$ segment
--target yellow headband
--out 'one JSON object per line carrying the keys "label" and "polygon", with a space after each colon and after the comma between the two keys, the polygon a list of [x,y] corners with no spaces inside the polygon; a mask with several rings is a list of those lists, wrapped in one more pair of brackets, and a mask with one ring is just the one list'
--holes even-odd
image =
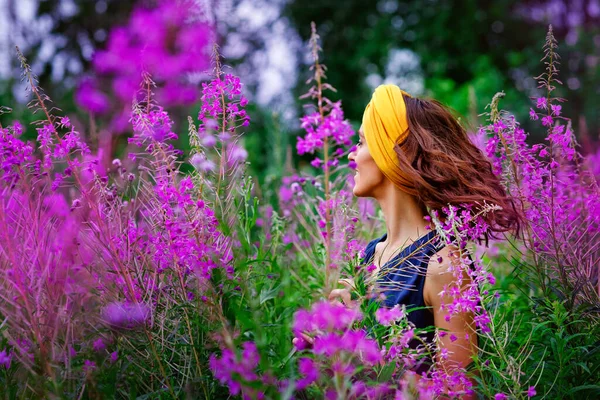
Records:
{"label": "yellow headband", "polygon": [[382,173],[396,185],[406,191],[412,192],[414,187],[411,183],[402,173],[397,155],[394,150],[395,145],[402,142],[408,134],[408,122],[406,108],[403,95],[412,97],[395,85],[380,85],[375,90],[369,103],[364,111],[362,123],[364,136],[370,153]]}

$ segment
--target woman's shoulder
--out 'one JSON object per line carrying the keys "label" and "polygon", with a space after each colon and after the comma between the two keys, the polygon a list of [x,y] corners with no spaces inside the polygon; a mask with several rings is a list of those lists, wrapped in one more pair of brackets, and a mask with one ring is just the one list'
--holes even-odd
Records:
{"label": "woman's shoulder", "polygon": [[369,242],[366,246],[363,251],[363,263],[366,262],[373,257],[376,246],[381,240],[383,240],[386,235],[385,234],[382,236],[374,239]]}

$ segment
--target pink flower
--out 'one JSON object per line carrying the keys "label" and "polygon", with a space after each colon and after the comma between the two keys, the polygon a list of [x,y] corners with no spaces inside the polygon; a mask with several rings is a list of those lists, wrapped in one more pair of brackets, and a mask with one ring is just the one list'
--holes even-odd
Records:
{"label": "pink flower", "polygon": [[86,372],[92,372],[97,369],[96,364],[94,361],[86,360],[84,362],[83,371]]}
{"label": "pink flower", "polygon": [[93,347],[94,351],[99,352],[101,352],[106,349],[106,345],[104,343],[102,338],[98,338],[95,342],[94,340]]}
{"label": "pink flower", "polygon": [[547,107],[547,99],[544,97],[539,97],[538,99],[537,97],[536,107],[539,109],[546,109]]}
{"label": "pink flower", "polygon": [[561,114],[561,110],[562,106],[560,105],[556,105],[552,104],[551,106],[551,110],[553,115],[558,116]]}
{"label": "pink flower", "polygon": [[309,358],[303,357],[298,360],[298,369],[299,373],[304,377],[297,381],[297,387],[300,391],[305,388],[318,379],[319,375],[319,370],[316,364],[313,360]]}
{"label": "pink flower", "polygon": [[548,115],[542,118],[542,125],[547,126],[551,126],[553,123],[553,118],[550,116]]}
{"label": "pink flower", "polygon": [[494,400],[506,400],[507,398],[507,396],[503,393],[498,393],[494,396]]}
{"label": "pink flower", "polygon": [[128,303],[113,302],[106,306],[103,310],[102,314],[105,321],[109,324],[117,328],[132,328],[144,324],[150,317],[150,309],[145,303],[138,303],[134,304]]}
{"label": "pink flower", "polygon": [[392,322],[402,319],[405,315],[405,309],[398,304],[390,309],[382,307],[377,310],[375,315],[378,322],[383,325],[388,326],[392,324]]}
{"label": "pink flower", "polygon": [[86,79],[81,82],[75,94],[75,101],[78,105],[87,110],[96,114],[102,114],[109,110],[109,98],[97,88],[97,84],[91,79]]}
{"label": "pink flower", "polygon": [[536,395],[537,394],[535,388],[535,386],[531,386],[528,388],[527,395],[528,397],[532,397]]}
{"label": "pink flower", "polygon": [[4,351],[0,352],[0,365],[2,365],[6,368],[4,369],[9,369],[11,365],[12,355],[11,353],[7,352],[7,350],[2,350]]}
{"label": "pink flower", "polygon": [[531,119],[534,120],[538,120],[539,118],[538,114],[531,108],[530,107],[530,111],[529,114]]}

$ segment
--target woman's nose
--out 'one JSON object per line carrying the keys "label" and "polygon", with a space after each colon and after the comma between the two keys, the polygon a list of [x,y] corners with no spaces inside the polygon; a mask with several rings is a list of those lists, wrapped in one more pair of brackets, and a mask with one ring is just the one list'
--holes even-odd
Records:
{"label": "woman's nose", "polygon": [[348,159],[349,161],[353,161],[355,160],[355,156],[356,146],[354,146],[351,150],[349,154],[348,155]]}

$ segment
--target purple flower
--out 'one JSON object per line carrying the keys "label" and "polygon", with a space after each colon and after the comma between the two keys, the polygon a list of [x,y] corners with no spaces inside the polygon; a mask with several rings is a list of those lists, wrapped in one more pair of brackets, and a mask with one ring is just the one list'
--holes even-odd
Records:
{"label": "purple flower", "polygon": [[111,363],[115,363],[118,359],[118,353],[119,352],[115,351],[110,354],[110,359]]}
{"label": "purple flower", "polygon": [[494,400],[506,400],[507,398],[507,396],[503,393],[497,393],[496,395],[495,393]]}
{"label": "purple flower", "polygon": [[106,345],[104,343],[102,338],[98,338],[95,342],[94,340],[93,347],[94,351],[99,352],[101,352],[105,350],[106,349]]}
{"label": "purple flower", "polygon": [[549,115],[542,117],[542,125],[545,126],[551,126],[553,123],[553,118]]}
{"label": "purple flower", "polygon": [[244,342],[241,357],[238,357],[234,352],[229,349],[223,349],[221,358],[217,358],[213,353],[209,360],[209,366],[215,378],[228,387],[231,395],[235,396],[241,393],[243,398],[255,398],[260,397],[248,383],[254,382],[258,382],[260,378],[256,372],[260,359],[256,345],[252,342]]}
{"label": "purple flower", "polygon": [[402,319],[405,315],[405,310],[403,306],[402,309],[398,303],[397,305],[390,309],[382,307],[377,310],[375,315],[378,322],[383,325],[388,326],[392,324],[392,322]]}
{"label": "purple flower", "polygon": [[132,328],[146,323],[150,316],[150,309],[145,303],[138,303],[134,304],[128,303],[113,302],[106,306],[103,310],[102,314],[105,321],[112,326],[119,328]]}
{"label": "purple flower", "polygon": [[527,395],[529,397],[533,397],[537,394],[535,388],[535,386],[531,386],[528,388]]}
{"label": "purple flower", "polygon": [[319,378],[319,370],[317,365],[313,360],[309,358],[303,357],[298,360],[298,371],[303,377],[297,381],[297,389],[301,390],[305,388],[314,382]]}
{"label": "purple flower", "polygon": [[[142,72],[147,72],[160,84],[153,88],[160,102],[166,105],[188,105],[197,101],[199,94],[195,84],[185,79],[187,74],[203,70],[210,64],[210,57],[207,48],[213,41],[213,27],[207,23],[205,19],[199,17],[199,13],[191,1],[156,1],[156,7],[136,6],[125,26],[114,27],[108,34],[105,48],[94,53],[92,63],[95,77],[82,80],[76,93],[76,100],[80,106],[96,113],[105,113],[109,110],[108,92],[114,93],[112,101],[117,100],[116,109],[127,108],[138,89]],[[110,127],[118,134],[128,128],[119,122],[120,118],[117,112]],[[145,30],[147,26],[152,26],[152,33]],[[105,89],[106,94],[99,89]]]}
{"label": "purple flower", "polygon": [[[322,117],[320,113],[316,112],[306,115],[301,118],[301,126],[306,132],[305,137],[299,137],[296,148],[299,155],[308,153],[312,154],[314,151],[322,149],[326,141],[334,145],[346,147],[350,147],[353,144],[351,139],[355,134],[349,122],[345,120],[340,101],[327,105],[328,114]],[[344,152],[337,151],[332,155],[339,158]]]}
{"label": "purple flower", "polygon": [[362,318],[361,311],[349,309],[339,303],[330,303],[326,301],[322,301],[312,305],[311,312],[304,310],[298,311],[294,319],[294,331],[298,337],[302,331],[311,331],[318,329],[323,331],[340,330],[348,329],[352,323]]}
{"label": "purple flower", "polygon": [[536,99],[536,107],[539,109],[546,109],[547,107],[547,99],[544,97],[540,97]]}
{"label": "purple flower", "polygon": [[190,164],[196,168],[199,172],[206,173],[215,171],[216,167],[215,163],[212,161],[207,159],[204,154],[195,153],[190,159]]}
{"label": "purple flower", "polygon": [[95,114],[103,114],[109,110],[109,101],[107,96],[98,89],[95,81],[89,78],[80,82],[75,94],[75,102],[81,107]]}
{"label": "purple flower", "polygon": [[552,115],[556,116],[560,116],[562,107],[561,105],[556,105],[552,104],[551,107]]}
{"label": "purple flower", "polygon": [[311,161],[311,165],[316,168],[318,168],[322,165],[323,161],[319,158],[318,157]]}
{"label": "purple flower", "polygon": [[168,114],[163,108],[157,106],[152,111],[141,113],[134,113],[131,118],[131,121],[133,125],[134,137],[130,139],[130,142],[140,145],[148,140],[160,142],[162,143],[168,140],[173,140],[177,139],[177,135],[172,130],[173,123]]}
{"label": "purple flower", "polygon": [[228,154],[229,156],[229,163],[234,164],[239,164],[237,163],[243,162],[247,159],[248,155],[247,151],[244,148],[237,145],[233,145]]}
{"label": "purple flower", "polygon": [[530,108],[529,115],[530,115],[530,119],[534,120],[538,120],[539,118],[538,114],[532,109],[534,108]]}
{"label": "purple flower", "polygon": [[9,353],[6,349],[0,352],[0,365],[3,365],[5,369],[9,369],[11,365],[12,355],[13,354]]}
{"label": "purple flower", "polygon": [[93,372],[97,367],[95,362],[90,360],[85,360],[84,362],[83,371],[86,372]]}

